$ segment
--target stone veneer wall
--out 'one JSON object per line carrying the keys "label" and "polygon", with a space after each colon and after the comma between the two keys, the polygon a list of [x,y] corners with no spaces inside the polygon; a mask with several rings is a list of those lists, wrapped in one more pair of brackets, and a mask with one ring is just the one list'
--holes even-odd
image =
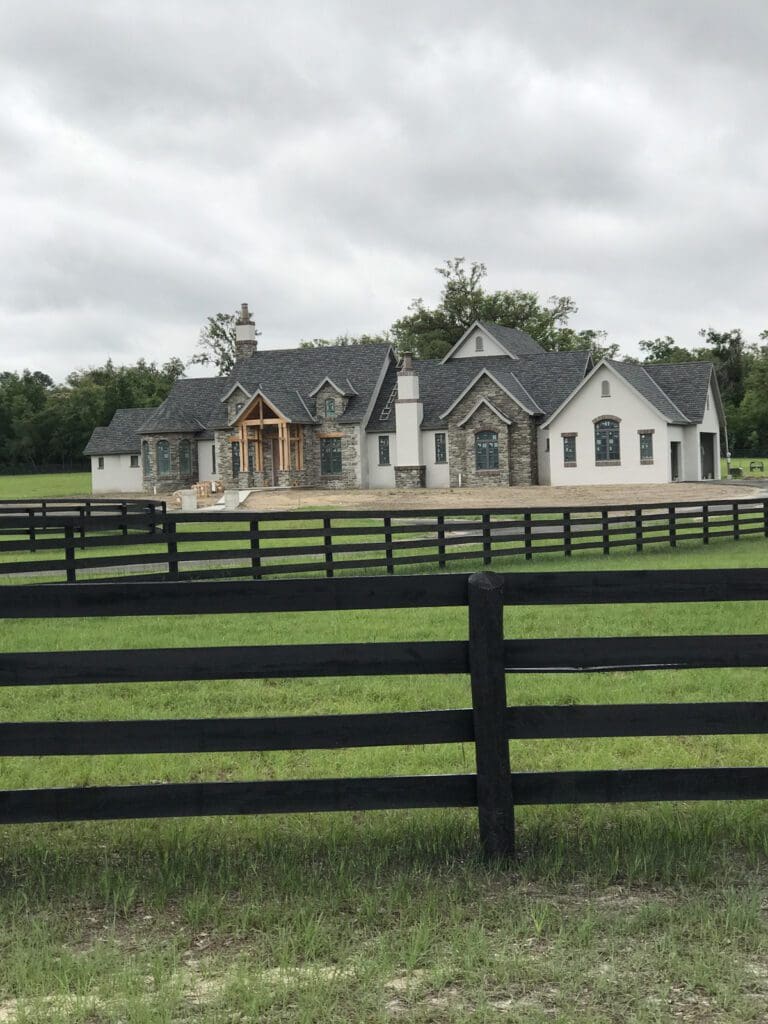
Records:
{"label": "stone veneer wall", "polygon": [[[199,480],[197,439],[194,433],[169,433],[163,434],[142,435],[141,441],[149,444],[149,473],[144,471],[143,444],[140,450],[139,460],[142,471],[143,490],[148,493],[161,492],[170,492],[188,487]],[[157,443],[163,440],[168,441],[170,456],[170,476],[159,476],[157,470]],[[184,440],[190,441],[190,474],[182,476],[180,470],[179,445]]]}
{"label": "stone veneer wall", "polygon": [[415,489],[425,487],[426,481],[426,466],[396,466],[394,469],[396,488]]}
{"label": "stone veneer wall", "polygon": [[[483,378],[449,415],[447,426],[448,455],[451,487],[458,487],[460,473],[463,486],[523,486],[537,484],[538,478],[536,420],[526,413],[503,391],[490,380]],[[485,429],[498,432],[499,466],[498,470],[477,470],[475,466],[475,434]],[[509,427],[486,406],[482,405],[463,426],[458,426],[482,398],[488,399],[511,423]]]}

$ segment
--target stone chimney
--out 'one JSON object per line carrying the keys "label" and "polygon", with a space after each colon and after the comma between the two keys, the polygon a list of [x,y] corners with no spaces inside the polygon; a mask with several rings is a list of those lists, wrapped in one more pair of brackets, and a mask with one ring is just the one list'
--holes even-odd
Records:
{"label": "stone chimney", "polygon": [[242,303],[240,314],[236,321],[235,330],[236,334],[235,349],[236,362],[248,358],[256,354],[257,346],[256,331],[254,322],[249,311],[247,303]]}
{"label": "stone chimney", "polygon": [[424,487],[426,470],[421,458],[421,432],[420,428],[423,416],[423,404],[420,398],[419,379],[413,364],[412,353],[406,351],[403,355],[397,381],[398,395],[395,404],[396,446],[395,482],[397,487],[412,488]]}

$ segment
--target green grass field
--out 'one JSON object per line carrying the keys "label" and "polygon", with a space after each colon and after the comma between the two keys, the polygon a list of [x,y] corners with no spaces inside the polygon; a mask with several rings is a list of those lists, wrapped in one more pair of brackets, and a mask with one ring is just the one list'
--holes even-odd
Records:
{"label": "green grass field", "polygon": [[[768,806],[759,803],[523,808],[517,811],[519,858],[511,865],[489,867],[479,859],[475,812],[462,810],[0,827],[0,1021],[111,1022],[433,1022],[764,1021],[768,1015]],[[456,678],[307,679],[17,688],[0,690],[1,720],[104,719],[331,713],[468,706],[468,680]],[[274,643],[461,638],[466,635],[466,611],[460,608],[377,612],[3,622],[3,651]],[[446,745],[321,752],[3,759],[3,788],[112,783],[473,771],[471,747]],[[766,633],[766,604],[744,602],[725,605],[508,608],[506,636],[723,634],[723,644],[738,644],[738,634]],[[765,670],[706,671],[508,676],[509,702],[523,704],[766,699]],[[515,770],[766,764],[762,737],[715,737],[515,742],[510,751]],[[521,570],[768,566],[768,541],[746,540],[643,553],[514,563]]]}
{"label": "green grass field", "polygon": [[79,473],[41,474],[0,476],[0,499],[28,499],[91,496],[91,473]]}

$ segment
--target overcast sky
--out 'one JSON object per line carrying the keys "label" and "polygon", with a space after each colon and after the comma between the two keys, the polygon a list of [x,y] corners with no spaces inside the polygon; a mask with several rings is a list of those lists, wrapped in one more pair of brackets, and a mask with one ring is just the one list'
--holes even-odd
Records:
{"label": "overcast sky", "polygon": [[434,266],[459,254],[488,264],[487,287],[572,295],[580,309],[575,326],[599,328],[632,353],[640,338],[669,334],[691,347],[701,326],[742,327],[752,340],[768,323],[768,59],[767,0],[546,0],[365,2],[197,0],[0,0],[0,369],[41,368],[59,380],[78,366],[192,355],[205,316],[250,302],[265,347],[288,347],[306,338],[383,330],[418,296],[433,304],[441,288]]}

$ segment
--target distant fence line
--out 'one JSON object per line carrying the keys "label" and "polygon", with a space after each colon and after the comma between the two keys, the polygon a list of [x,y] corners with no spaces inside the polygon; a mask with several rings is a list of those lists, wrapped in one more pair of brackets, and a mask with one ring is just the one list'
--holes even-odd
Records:
{"label": "distant fence line", "polygon": [[768,601],[768,569],[730,570],[448,574],[332,580],[278,580],[261,587],[244,580],[213,583],[48,584],[0,588],[0,618],[41,620],[62,617],[184,615],[467,607],[467,639],[259,646],[0,653],[0,686],[24,686],[230,679],[345,677],[413,675],[415,686],[426,687],[428,675],[467,674],[472,707],[462,709],[310,716],[129,721],[0,722],[0,747],[5,757],[321,749],[418,744],[468,743],[474,746],[476,771],[462,774],[213,782],[0,790],[0,823],[413,808],[478,807],[481,844],[488,857],[509,857],[514,851],[515,805],[768,798],[768,767],[628,769],[525,772],[513,770],[509,740],[596,737],[679,736],[768,733],[768,701],[745,702],[507,706],[506,673],[572,673],[768,666],[768,636],[679,636],[504,639],[504,606]]}
{"label": "distant fence line", "polygon": [[81,473],[90,472],[91,467],[89,459],[60,463],[44,464],[36,464],[32,463],[8,465],[0,465],[0,476],[31,475],[74,473]]}
{"label": "distant fence line", "polygon": [[[768,499],[750,499],[563,508],[439,509],[419,510],[169,513],[161,501],[110,502],[94,499],[76,508],[72,503],[0,503],[0,575],[59,574],[68,582],[91,578],[107,580],[138,576],[145,580],[195,580],[247,577],[258,579],[289,575],[333,575],[375,571],[394,573],[397,568],[424,565],[441,569],[474,562],[489,567],[495,559],[513,556],[528,560],[547,552],[569,556],[587,551],[605,554],[631,547],[640,553],[648,547],[727,538],[736,541],[750,535],[768,536]],[[18,559],[24,551],[34,556]]]}

